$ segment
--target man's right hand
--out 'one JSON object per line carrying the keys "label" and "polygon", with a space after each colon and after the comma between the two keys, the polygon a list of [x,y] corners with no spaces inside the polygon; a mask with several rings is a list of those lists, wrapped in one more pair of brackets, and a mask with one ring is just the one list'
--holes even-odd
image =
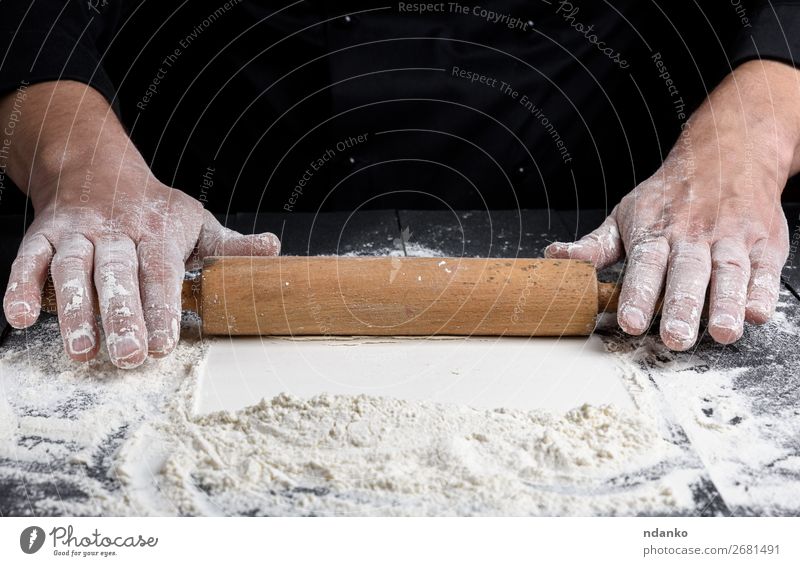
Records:
{"label": "man's right hand", "polygon": [[[210,255],[277,255],[281,244],[273,234],[242,235],[225,228],[195,199],[156,180],[102,96],[84,85],[70,82],[34,84],[25,95],[22,123],[16,128],[8,170],[17,185],[27,188],[36,214],[13,263],[3,305],[7,321],[15,328],[27,328],[38,319],[41,307],[41,292],[50,268],[57,298],[59,322],[66,352],[74,360],[87,361],[95,357],[100,345],[97,315],[101,320],[111,361],[120,368],[134,368],[149,355],[160,357],[171,353],[180,337],[181,287],[186,265]],[[0,115],[8,115],[14,97],[12,93],[0,103]],[[94,307],[95,292],[98,298],[99,312]]]}

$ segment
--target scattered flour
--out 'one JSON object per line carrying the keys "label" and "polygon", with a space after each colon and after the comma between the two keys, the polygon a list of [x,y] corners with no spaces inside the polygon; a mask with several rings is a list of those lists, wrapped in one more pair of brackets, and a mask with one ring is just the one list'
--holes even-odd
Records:
{"label": "scattered flour", "polygon": [[434,249],[415,242],[406,242],[403,246],[396,244],[391,247],[385,247],[377,249],[364,249],[356,251],[352,251],[341,254],[340,257],[380,256],[397,257],[445,257],[445,254],[440,250]]}
{"label": "scattered flour", "polygon": [[[305,400],[282,395],[234,413],[196,414],[194,407],[205,349],[196,320],[184,320],[181,342],[172,356],[125,372],[112,366],[103,347],[98,361],[86,366],[65,358],[55,318],[47,318],[29,332],[12,332],[0,353],[0,511],[4,515],[311,515],[568,515],[697,514],[710,475],[734,513],[796,514],[800,469],[800,428],[795,377],[784,372],[800,363],[796,344],[800,323],[786,316],[792,310],[782,302],[773,322],[755,330],[737,348],[755,348],[763,366],[744,376],[739,369],[705,361],[723,358],[715,346],[682,355],[666,352],[652,335],[643,339],[610,337],[606,343],[628,368],[626,385],[639,410],[630,413],[610,407],[579,407],[565,414],[481,409],[370,397],[322,396]],[[387,248],[344,254],[441,257],[441,252],[410,241],[407,234]]]}
{"label": "scattered flour", "polygon": [[184,338],[173,356],[127,372],[115,369],[104,355],[88,367],[64,358],[54,318],[48,319],[27,335],[14,333],[0,360],[0,479],[26,495],[24,508],[2,510],[8,514],[79,515],[275,515],[521,515],[668,514],[692,512],[692,486],[701,471],[681,465],[681,449],[663,438],[656,424],[642,414],[622,412],[610,407],[583,406],[565,414],[483,409],[359,396],[320,396],[307,401],[283,395],[235,413],[195,414],[194,404],[205,347],[193,323],[184,321]]}
{"label": "scattered flour", "polygon": [[797,386],[800,352],[796,347],[800,329],[795,298],[784,291],[774,318],[763,326],[747,326],[745,337],[733,347],[720,348],[707,337],[690,353],[669,352],[653,334],[639,341],[610,339],[605,344],[618,352],[620,362],[631,366],[627,388],[645,414],[666,416],[671,428],[687,439],[726,504],[725,515],[794,516],[800,512],[800,433],[800,390]]}
{"label": "scattered flour", "polygon": [[[125,372],[112,367],[105,354],[89,366],[69,361],[63,354],[55,318],[48,318],[28,332],[12,332],[0,354],[0,482],[5,490],[2,513],[13,515],[308,515],[572,515],[695,514],[705,506],[701,495],[710,475],[734,513],[793,514],[800,462],[794,442],[800,432],[792,377],[775,369],[794,365],[797,323],[780,312],[772,324],[749,331],[754,335],[739,348],[771,344],[761,355],[765,366],[743,374],[740,366],[707,367],[703,359],[721,350],[710,345],[702,357],[669,353],[651,336],[640,342],[609,339],[608,344],[627,370],[626,385],[638,408],[634,412],[585,405],[565,414],[472,408],[369,397],[323,396],[304,400],[282,395],[234,413],[197,414],[194,408],[206,345],[198,336],[196,321],[184,320],[183,339],[172,357]],[[760,391],[766,378],[772,381],[760,396],[745,395],[745,390]]]}
{"label": "scattered flour", "polygon": [[109,471],[119,448],[130,434],[143,423],[160,415],[165,401],[170,398],[203,355],[204,348],[197,338],[196,326],[187,326],[184,339],[171,357],[161,361],[149,360],[140,368],[124,371],[112,365],[103,346],[97,360],[87,364],[70,361],[64,354],[55,317],[47,316],[30,331],[14,331],[7,338],[0,353],[0,484],[8,488],[0,506],[1,514],[61,515],[136,514],[137,510],[128,504],[116,478]]}

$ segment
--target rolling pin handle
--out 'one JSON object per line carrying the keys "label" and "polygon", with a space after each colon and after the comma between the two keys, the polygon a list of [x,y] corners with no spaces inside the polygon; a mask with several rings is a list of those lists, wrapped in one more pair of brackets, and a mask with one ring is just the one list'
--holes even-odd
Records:
{"label": "rolling pin handle", "polygon": [[619,298],[621,287],[621,283],[612,283],[598,282],[598,313],[607,312],[612,313],[617,311]]}

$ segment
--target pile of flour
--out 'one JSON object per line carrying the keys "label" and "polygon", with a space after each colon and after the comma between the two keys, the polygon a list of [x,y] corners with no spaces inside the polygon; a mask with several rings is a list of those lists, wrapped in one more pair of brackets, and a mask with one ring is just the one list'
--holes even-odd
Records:
{"label": "pile of flour", "polygon": [[663,439],[652,422],[637,414],[620,412],[611,407],[581,407],[562,415],[514,410],[492,410],[363,396],[319,396],[305,401],[285,394],[237,412],[223,412],[191,417],[189,396],[183,409],[176,403],[166,421],[141,429],[124,450],[118,470],[128,486],[147,486],[143,478],[154,477],[156,486],[145,499],[167,498],[161,513],[247,515],[557,515],[661,513],[685,512],[693,506],[684,471],[671,473],[665,461],[677,455],[678,449]]}

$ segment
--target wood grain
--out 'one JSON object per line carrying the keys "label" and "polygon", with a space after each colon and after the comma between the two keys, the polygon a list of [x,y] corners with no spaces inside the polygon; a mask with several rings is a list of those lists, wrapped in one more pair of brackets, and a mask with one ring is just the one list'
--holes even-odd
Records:
{"label": "wood grain", "polygon": [[207,258],[202,275],[202,314],[204,332],[216,335],[480,335],[540,336],[587,335],[594,329],[598,305],[598,291],[595,269],[587,262],[535,259],[357,257],[304,257],[250,258]]}

